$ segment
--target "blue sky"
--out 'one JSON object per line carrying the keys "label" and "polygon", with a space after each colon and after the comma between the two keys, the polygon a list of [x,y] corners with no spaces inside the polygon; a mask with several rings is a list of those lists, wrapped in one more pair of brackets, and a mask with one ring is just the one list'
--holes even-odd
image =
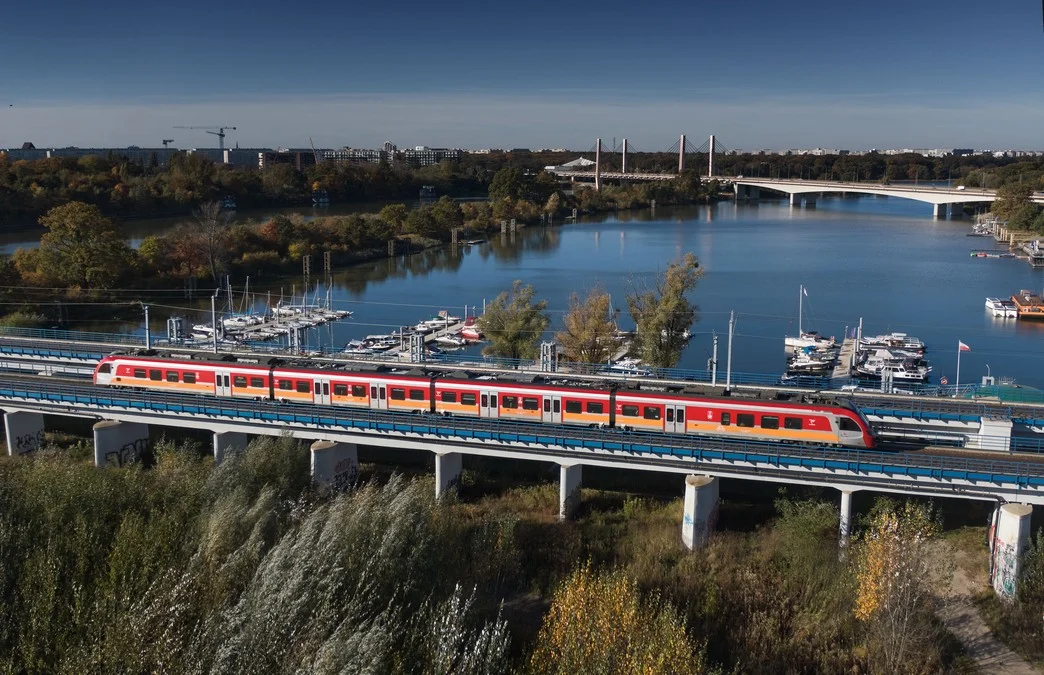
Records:
{"label": "blue sky", "polygon": [[835,147],[1044,147],[1044,39],[1040,3],[1023,0],[987,3],[962,0],[743,2],[526,2],[271,2],[80,2],[6,2],[0,12],[5,31],[0,69],[0,148],[32,139],[38,146],[155,144],[172,137],[180,147],[212,145],[211,136],[170,126],[231,124],[240,128],[228,137],[243,146],[305,146],[310,135],[322,146],[373,146],[388,138],[402,145],[507,146],[589,148],[595,140],[628,137],[639,150],[665,150],[683,131],[696,140],[714,132],[728,148]]}

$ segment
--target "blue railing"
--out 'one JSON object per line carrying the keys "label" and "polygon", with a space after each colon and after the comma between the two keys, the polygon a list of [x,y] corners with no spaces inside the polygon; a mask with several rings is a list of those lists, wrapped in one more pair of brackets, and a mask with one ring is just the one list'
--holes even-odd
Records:
{"label": "blue railing", "polygon": [[[130,410],[231,419],[254,424],[294,425],[384,433],[413,434],[450,439],[548,446],[570,450],[591,450],[628,453],[654,463],[684,460],[741,462],[750,465],[749,470],[755,474],[813,468],[871,474],[893,480],[924,478],[981,482],[1007,487],[1044,487],[1044,464],[935,455],[912,455],[781,444],[691,435],[672,435],[615,429],[599,429],[510,421],[426,415],[326,406],[305,406],[262,401],[245,401],[176,394],[119,391],[83,386],[0,378],[0,398],[106,410]],[[842,476],[802,473],[802,479],[818,479],[835,484]],[[744,472],[744,467],[731,466],[730,470]]]}

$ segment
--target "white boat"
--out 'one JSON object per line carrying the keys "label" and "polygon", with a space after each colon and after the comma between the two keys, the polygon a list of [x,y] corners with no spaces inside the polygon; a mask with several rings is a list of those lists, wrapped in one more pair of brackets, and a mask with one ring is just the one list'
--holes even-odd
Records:
{"label": "white boat", "polygon": [[985,305],[986,309],[991,311],[992,316],[1004,318],[1018,318],[1018,313],[1017,308],[1013,301],[997,298],[986,298]]}
{"label": "white boat", "polygon": [[912,352],[923,354],[925,347],[924,343],[917,338],[908,335],[904,333],[895,332],[888,334],[861,338],[859,342],[859,348],[862,352],[870,350],[896,348]]}
{"label": "white boat", "polygon": [[427,335],[436,329],[422,321],[417,324],[413,327],[413,332],[423,335]]}
{"label": "white boat", "polygon": [[455,335],[442,335],[435,339],[436,343],[444,346],[460,348],[467,345],[467,341]]}
{"label": "white boat", "polygon": [[472,325],[463,327],[460,332],[460,336],[466,340],[477,341],[482,340],[482,333],[476,326]]}
{"label": "white boat", "polygon": [[881,378],[887,373],[891,373],[892,379],[896,381],[904,381],[923,382],[927,380],[932,370],[931,366],[919,359],[903,358],[898,358],[891,352],[887,350],[878,350],[854,368],[855,374],[860,377]]}
{"label": "white boat", "polygon": [[212,335],[214,331],[213,327],[209,324],[194,324],[191,331],[195,334]]}
{"label": "white boat", "polygon": [[815,331],[807,331],[803,330],[803,298],[807,296],[807,292],[802,284],[799,288],[799,308],[798,337],[788,336],[785,337],[785,349],[791,351],[812,347],[818,349],[833,349],[836,345],[836,341],[833,337],[825,338]]}

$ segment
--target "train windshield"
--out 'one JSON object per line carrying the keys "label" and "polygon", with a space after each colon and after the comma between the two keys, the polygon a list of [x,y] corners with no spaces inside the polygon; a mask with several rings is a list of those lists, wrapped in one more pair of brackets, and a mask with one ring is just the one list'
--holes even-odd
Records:
{"label": "train windshield", "polygon": [[97,369],[98,374],[109,374],[110,372],[111,364],[107,363],[103,363],[99,365],[98,370]]}

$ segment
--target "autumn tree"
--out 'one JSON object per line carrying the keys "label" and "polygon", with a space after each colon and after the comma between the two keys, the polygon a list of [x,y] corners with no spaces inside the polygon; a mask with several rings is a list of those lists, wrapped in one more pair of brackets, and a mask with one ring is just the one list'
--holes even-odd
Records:
{"label": "autumn tree", "polygon": [[221,203],[213,200],[202,204],[193,214],[195,222],[195,228],[212,278],[216,284],[218,280],[218,275],[223,263],[223,259],[226,254],[226,243],[229,220],[223,211]]}
{"label": "autumn tree", "polygon": [[685,296],[694,289],[703,272],[695,255],[689,252],[679,260],[671,263],[665,271],[657,276],[654,285],[641,287],[632,281],[633,293],[627,297],[629,311],[637,327],[632,351],[647,364],[654,367],[672,367],[677,364],[688,338],[688,332],[696,317],[696,307]]}
{"label": "autumn tree", "polygon": [[401,232],[408,214],[408,208],[403,204],[389,204],[382,208],[379,214],[379,218],[383,221],[395,232]]}
{"label": "autumn tree", "polygon": [[619,675],[701,673],[707,670],[703,653],[695,648],[687,634],[684,619],[675,608],[655,595],[643,599],[636,582],[619,571],[598,575],[587,565],[574,572],[555,593],[529,661],[529,673],[544,675],[587,673],[611,673]]}
{"label": "autumn tree", "polygon": [[1001,219],[1009,220],[1028,207],[1036,208],[1030,200],[1033,194],[1033,189],[1030,183],[1017,182],[1003,185],[997,190],[996,199],[991,206],[991,212]]}
{"label": "autumn tree", "polygon": [[571,360],[584,363],[602,363],[612,357],[616,347],[615,337],[616,331],[615,317],[611,313],[611,298],[604,289],[594,287],[583,301],[575,292],[571,297],[569,309],[563,319],[564,329],[556,333],[555,338],[561,347],[564,355]]}
{"label": "autumn tree", "polygon": [[939,530],[929,507],[907,501],[901,508],[889,500],[881,500],[871,515],[869,526],[858,544],[856,562],[857,588],[855,615],[866,627],[868,655],[875,671],[892,673],[936,671],[937,664],[927,663],[931,658],[938,635],[935,627],[932,587],[948,576],[940,567],[940,559],[934,539]]}
{"label": "autumn tree", "polygon": [[484,355],[518,359],[535,358],[539,355],[537,344],[549,324],[546,300],[534,301],[535,291],[531,285],[523,285],[519,279],[513,283],[511,291],[504,291],[486,306],[484,314],[476,322],[489,343],[483,350]]}
{"label": "autumn tree", "polygon": [[135,254],[117,228],[96,206],[80,202],[70,202],[52,209],[38,220],[48,231],[41,237],[37,261],[41,276],[56,285],[86,289],[103,289],[112,287],[133,267]]}

